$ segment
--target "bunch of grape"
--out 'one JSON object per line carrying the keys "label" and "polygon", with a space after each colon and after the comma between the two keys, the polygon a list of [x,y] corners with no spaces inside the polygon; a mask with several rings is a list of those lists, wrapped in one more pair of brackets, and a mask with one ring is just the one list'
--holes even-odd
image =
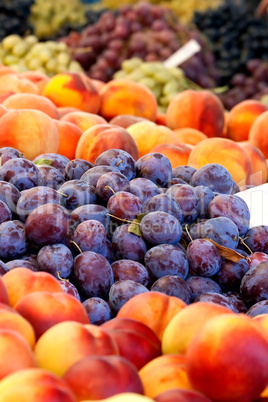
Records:
{"label": "bunch of grape", "polygon": [[28,18],[30,13],[30,7],[33,3],[34,0],[1,0],[0,5],[0,40],[1,40],[8,35],[15,33],[20,34],[18,35],[23,35],[31,30],[31,27],[28,22]]}
{"label": "bunch of grape", "polygon": [[78,62],[72,60],[70,51],[69,50],[65,43],[59,43],[51,41],[43,42],[38,42],[37,36],[30,35],[23,38],[14,34],[6,37],[0,44],[0,63],[4,65],[12,67],[15,71],[20,72],[31,70],[38,71],[47,74],[48,76],[52,76],[58,73],[67,71],[80,72],[84,72]]}
{"label": "bunch of grape", "polygon": [[152,5],[148,3],[140,2],[133,7],[127,6],[120,8],[116,17],[112,11],[104,12],[96,23],[83,30],[81,34],[77,33],[72,33],[67,37],[61,39],[74,50],[74,56],[88,73],[90,77],[107,82],[112,79],[114,73],[120,69],[122,61],[134,57],[138,57],[146,61],[164,61],[190,39],[196,39],[203,49],[181,66],[187,77],[201,86],[207,88],[215,86],[218,76],[214,66],[213,56],[201,34],[195,30],[190,30],[178,22],[177,18],[170,9]]}
{"label": "bunch of grape", "polygon": [[165,112],[168,105],[173,97],[179,92],[181,92],[187,89],[201,89],[196,84],[187,79],[182,69],[178,68],[166,68],[162,62],[144,62],[138,58],[133,58],[122,62],[122,70],[120,70],[114,74],[114,79],[127,79],[145,85],[153,92],[157,99],[160,111]]}
{"label": "bunch of grape", "polygon": [[256,58],[264,60],[268,60],[268,29],[266,21],[256,17],[252,16],[244,6],[235,6],[232,2],[228,2],[216,10],[210,10],[203,13],[195,13],[194,22],[199,29],[209,38],[213,45],[212,49],[214,54],[216,66],[218,68],[221,78],[220,85],[230,84],[229,83],[235,73],[244,72],[246,62],[251,59]]}

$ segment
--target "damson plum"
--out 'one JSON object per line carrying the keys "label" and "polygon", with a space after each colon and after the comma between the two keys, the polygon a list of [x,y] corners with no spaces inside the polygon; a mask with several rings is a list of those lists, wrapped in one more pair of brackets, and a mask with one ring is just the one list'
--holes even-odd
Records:
{"label": "damson plum", "polygon": [[0,259],[8,260],[16,258],[23,255],[26,251],[27,247],[27,242],[25,230],[26,229],[23,223],[17,220],[10,221],[4,222],[0,224]]}
{"label": "damson plum", "polygon": [[182,228],[180,222],[172,215],[165,212],[159,211],[155,211],[149,213],[143,217],[140,223],[140,227],[142,234],[146,241],[152,245],[167,244],[175,244],[179,242],[181,238],[182,234]]}
{"label": "damson plum", "polygon": [[119,170],[117,168],[109,166],[94,166],[94,167],[88,170],[82,175],[80,179],[95,187],[96,187],[98,181],[100,177],[104,174],[111,172],[119,172]]}
{"label": "damson plum", "polygon": [[42,177],[40,172],[37,166],[32,162],[26,159],[22,158],[18,158],[16,159],[12,159],[6,162],[4,165],[0,167],[0,180],[8,182],[14,185],[19,191],[27,189],[34,187],[38,185],[42,185]]}
{"label": "damson plum", "polygon": [[92,185],[88,184],[81,180],[71,180],[62,184],[62,185],[58,190],[61,197],[61,202],[64,207],[71,211],[80,206],[87,204],[92,204],[96,203],[97,198],[96,194],[95,189]]}
{"label": "damson plum", "polygon": [[180,206],[182,211],[183,223],[190,223],[194,221],[198,216],[200,212],[200,202],[199,198],[195,193],[193,188],[189,185],[183,185],[177,184],[172,186],[167,190],[166,194],[173,196]]}
{"label": "damson plum", "polygon": [[108,210],[103,206],[95,204],[87,204],[79,207],[75,209],[71,212],[71,224],[74,229],[81,223],[87,220],[96,220],[100,222],[104,225],[105,229],[108,230],[108,227],[110,222],[110,218],[108,215]]}
{"label": "damson plum", "polygon": [[136,235],[128,231],[130,224],[125,224],[127,225],[122,225],[116,228],[113,234],[112,239],[112,244],[114,251],[115,258],[118,260],[123,259],[128,259],[140,262],[143,262],[145,254],[147,250],[146,244],[143,238]]}
{"label": "damson plum", "polygon": [[233,221],[228,218],[224,217],[219,217],[217,218],[213,218],[209,219],[201,226],[201,230],[202,238],[206,238],[210,239],[223,246],[229,248],[234,249],[238,246],[239,240],[239,234],[237,226],[233,222]]}
{"label": "damson plum", "polygon": [[183,180],[187,183],[190,183],[191,178],[193,175],[197,170],[194,168],[190,166],[186,165],[182,165],[174,168],[173,167],[172,174],[174,178],[179,178]]}
{"label": "damson plum", "polygon": [[74,261],[74,267],[73,271],[74,277],[77,283],[87,297],[98,297],[105,298],[108,294],[110,288],[114,281],[113,272],[111,266],[105,258],[99,254],[90,251],[86,251],[76,257]]}
{"label": "damson plum", "polygon": [[8,221],[12,219],[12,214],[9,208],[6,203],[1,200],[0,201],[0,224],[6,221]]}
{"label": "damson plum", "polygon": [[189,267],[188,261],[184,252],[178,247],[174,245],[166,244],[162,244],[157,246],[156,246],[147,251],[144,259],[146,267],[150,273],[152,275],[156,278],[160,278],[164,276],[171,275],[176,275],[184,279],[186,278],[188,273]]}
{"label": "damson plum", "polygon": [[222,217],[226,217],[230,219],[235,223],[238,228],[240,236],[245,235],[249,228],[250,212],[248,207],[246,203],[242,199],[237,196],[233,195],[220,194],[214,198],[209,205],[209,217],[211,218]]}
{"label": "damson plum", "polygon": [[246,313],[248,309],[243,299],[239,293],[233,291],[229,291],[229,292],[224,293],[224,295],[228,300],[230,303],[231,308],[235,311],[237,311],[240,313]]}
{"label": "damson plum", "polygon": [[136,175],[136,166],[135,161],[130,154],[123,150],[119,149],[110,149],[105,151],[97,157],[95,161],[94,166],[106,165],[114,167],[118,169],[120,173],[124,174],[128,180],[132,180]]}
{"label": "damson plum", "polygon": [[210,278],[203,277],[197,276],[190,276],[186,281],[192,293],[192,301],[193,301],[202,294],[205,293],[222,293],[221,287],[215,281]]}
{"label": "damson plum", "polygon": [[245,240],[246,245],[250,248],[252,252],[262,252],[268,254],[268,226],[264,225],[259,225],[261,226],[256,226],[249,229],[246,234],[244,242]]}
{"label": "damson plum", "polygon": [[114,280],[115,282],[128,279],[143,284],[141,285],[147,286],[149,283],[150,278],[147,269],[140,263],[136,261],[130,260],[122,260],[124,259],[113,262],[111,266],[113,271],[114,276]]}
{"label": "damson plum", "polygon": [[20,197],[20,191],[12,184],[5,181],[0,181],[0,200],[7,204],[12,213],[16,213],[16,207],[18,200]]}
{"label": "damson plum", "polygon": [[18,200],[17,205],[17,209],[16,211],[21,221],[25,222],[28,215],[36,208],[41,205],[48,204],[48,203],[60,205],[60,197],[56,190],[49,187],[42,186],[38,186],[27,190],[24,190],[21,194],[20,198]]}
{"label": "damson plum", "polygon": [[64,172],[64,177],[66,181],[71,180],[79,180],[83,174],[93,167],[93,165],[88,161],[81,159],[74,159],[67,163],[65,167]]}
{"label": "damson plum", "polygon": [[249,267],[251,268],[257,265],[262,262],[268,261],[268,254],[261,252],[254,252],[248,256],[249,258]]}
{"label": "damson plum", "polygon": [[100,325],[109,320],[112,318],[112,314],[111,309],[109,305],[106,301],[101,298],[97,297],[92,297],[88,299],[87,299],[82,303],[88,315],[91,324],[96,325]]}
{"label": "damson plum", "polygon": [[144,212],[144,208],[142,202],[138,197],[131,193],[124,191],[120,191],[113,195],[108,199],[107,208],[110,214],[122,219],[133,220],[140,213]]}
{"label": "damson plum", "polygon": [[70,222],[70,217],[68,211],[61,206],[54,204],[45,204],[38,207],[31,212],[27,218],[25,224],[25,229],[26,235],[29,241],[40,246],[43,246],[49,244],[57,243],[65,237],[68,231],[69,226]]}
{"label": "damson plum", "polygon": [[79,293],[77,289],[70,281],[64,280],[60,280],[59,282],[64,292],[74,297],[78,300],[81,301],[81,299]]}
{"label": "damson plum", "polygon": [[37,262],[41,271],[47,272],[55,276],[58,274],[63,278],[67,278],[71,274],[73,267],[74,263],[72,254],[68,247],[62,244],[53,244],[51,245],[47,245],[41,248],[37,256]]}
{"label": "damson plum", "polygon": [[138,197],[145,206],[148,202],[149,202],[151,198],[159,194],[160,194],[160,189],[151,180],[144,178],[136,178],[130,181],[130,189],[129,191]]}
{"label": "damson plum", "polygon": [[162,154],[157,152],[153,153],[150,153],[141,157],[141,158],[137,160],[136,165],[137,176],[140,177],[146,178],[158,185],[164,187],[172,177],[172,167],[170,162],[168,158]]}
{"label": "damson plum", "polygon": [[268,314],[268,300],[263,300],[256,303],[248,310],[246,314],[252,317],[254,317],[263,314]]}
{"label": "damson plum", "polygon": [[208,187],[200,185],[201,186],[198,186],[194,187],[194,191],[197,196],[199,197],[200,203],[200,210],[199,217],[200,219],[204,219],[209,218],[209,206],[210,202],[214,199],[215,195],[213,191],[208,188]]}
{"label": "damson plum", "polygon": [[198,275],[208,277],[212,276],[218,272],[220,268],[221,264],[221,257],[219,252],[215,245],[207,240],[203,239],[196,239],[189,244],[187,248],[187,258],[190,266]]}
{"label": "damson plum", "polygon": [[175,198],[168,194],[163,193],[165,194],[160,194],[153,197],[151,199],[148,203],[146,208],[146,212],[161,211],[168,213],[172,215],[181,222],[182,220],[182,212],[180,206],[176,200],[175,199]]}
{"label": "damson plum", "polygon": [[220,268],[214,277],[215,281],[219,284],[224,291],[228,291],[239,290],[242,278],[249,269],[249,264],[247,260],[242,257],[237,263],[229,260],[224,259],[222,263]]}
{"label": "damson plum", "polygon": [[238,310],[233,308],[232,303],[227,297],[222,294],[210,292],[208,293],[204,293],[199,296],[195,299],[195,302],[199,302],[199,301],[217,304],[219,304],[223,306],[233,310],[233,311],[238,312]]}
{"label": "damson plum", "polygon": [[3,276],[7,271],[8,273],[8,268],[6,264],[1,260],[0,261],[0,276]]}
{"label": "damson plum", "polygon": [[170,179],[166,186],[168,188],[176,184],[188,184],[187,182],[180,178],[174,178]]}
{"label": "damson plum", "polygon": [[240,292],[242,296],[246,303],[250,306],[260,301],[268,299],[268,262],[263,262],[248,270],[244,276],[242,280],[240,288]]}
{"label": "damson plum", "polygon": [[149,291],[146,287],[139,283],[132,280],[122,280],[115,282],[111,287],[109,293],[109,303],[111,306],[114,312],[117,313],[124,304],[133,297],[141,293],[147,292]]}
{"label": "damson plum", "polygon": [[42,179],[42,184],[43,186],[47,186],[56,190],[62,185],[65,181],[63,174],[57,169],[51,166],[42,165],[38,166]]}
{"label": "damson plum", "polygon": [[82,251],[93,251],[99,253],[105,244],[106,238],[106,232],[104,226],[99,221],[93,220],[89,220],[83,222],[79,224],[75,230],[73,238],[74,242],[79,246]]}
{"label": "damson plum", "polygon": [[205,165],[197,170],[191,177],[190,184],[194,187],[201,185],[207,186],[214,192],[226,194],[231,194],[233,186],[233,180],[231,175],[227,169],[221,165],[215,163],[211,163]]}
{"label": "damson plum", "polygon": [[160,292],[165,294],[169,296],[172,296],[177,297],[184,301],[187,305],[191,302],[191,298],[192,298],[190,287],[188,285],[183,279],[178,276],[174,275],[169,275],[160,278],[152,285],[151,290],[152,291]]}
{"label": "damson plum", "polygon": [[98,196],[102,201],[107,202],[111,196],[115,193],[120,191],[124,191],[126,192],[130,190],[130,185],[128,179],[122,174],[118,172],[112,172],[104,174],[99,178],[99,179],[96,186],[96,191]]}
{"label": "damson plum", "polygon": [[203,237],[203,227],[206,221],[207,220],[203,220],[194,224],[190,227],[189,232],[190,235],[193,240],[198,239]]}
{"label": "damson plum", "polygon": [[4,147],[0,148],[0,162],[1,160],[0,166],[3,166],[8,160],[13,159],[20,158],[24,158],[23,154],[18,150],[14,148],[10,147]]}
{"label": "damson plum", "polygon": [[21,259],[16,259],[7,262],[6,265],[8,269],[9,270],[14,269],[18,267],[22,267],[27,268],[35,272],[39,271],[39,267],[35,264],[29,261]]}
{"label": "damson plum", "polygon": [[105,244],[104,245],[99,252],[99,254],[103,256],[110,264],[112,264],[114,260],[114,254],[112,245],[110,241],[106,238],[105,240]]}
{"label": "damson plum", "polygon": [[55,153],[44,153],[39,155],[32,161],[35,162],[41,159],[41,160],[45,159],[50,161],[50,166],[51,166],[57,169],[63,174],[66,166],[70,161],[68,158],[62,155]]}

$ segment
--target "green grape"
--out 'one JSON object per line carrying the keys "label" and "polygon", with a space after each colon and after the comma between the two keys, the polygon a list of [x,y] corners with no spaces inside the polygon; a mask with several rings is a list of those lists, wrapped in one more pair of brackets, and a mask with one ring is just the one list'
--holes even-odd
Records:
{"label": "green grape", "polygon": [[52,56],[52,52],[47,48],[45,48],[41,50],[39,54],[39,57],[41,61],[41,63],[46,63],[50,60]]}
{"label": "green grape", "polygon": [[158,100],[160,105],[163,106],[168,106],[168,105],[170,101],[169,101],[168,97],[164,96],[160,97]]}
{"label": "green grape", "polygon": [[39,58],[33,57],[35,58],[31,58],[28,62],[27,60],[27,67],[31,70],[36,70],[41,67],[41,60]]}
{"label": "green grape", "polygon": [[171,74],[174,77],[178,79],[182,79],[181,78],[185,77],[184,71],[181,69],[177,67],[171,67],[173,68],[169,68],[168,70]]}
{"label": "green grape", "polygon": [[9,65],[17,64],[19,61],[18,57],[10,54],[8,55],[7,55],[3,57],[3,61],[4,65],[11,66]]}
{"label": "green grape", "polygon": [[76,61],[71,61],[68,68],[68,71],[73,72],[84,72],[84,71],[80,64]]}
{"label": "green grape", "polygon": [[140,83],[148,87],[148,88],[153,90],[156,86],[156,83],[154,79],[149,77],[144,77],[146,78],[142,78],[139,82]]}
{"label": "green grape", "polygon": [[12,54],[20,58],[24,56],[27,53],[28,49],[28,45],[25,41],[21,41],[14,45],[14,47],[12,49]]}
{"label": "green grape", "polygon": [[3,48],[8,51],[12,49],[16,44],[21,42],[21,37],[18,35],[17,35],[13,34],[15,35],[10,35],[3,39],[2,44]]}
{"label": "green grape", "polygon": [[132,80],[130,81],[138,82],[144,78],[144,74],[138,69],[136,70],[135,70],[129,74],[128,73],[127,79]]}
{"label": "green grape", "polygon": [[177,81],[173,80],[172,80],[168,82],[164,85],[163,90],[163,94],[166,95],[171,94],[169,93],[174,93],[179,91],[179,85]]}
{"label": "green grape", "polygon": [[153,77],[154,77],[155,80],[159,82],[164,84],[168,82],[172,79],[172,75],[168,72],[168,70],[164,71],[160,71],[155,73]]}
{"label": "green grape", "polygon": [[67,51],[68,49],[67,45],[65,44],[67,43],[62,42],[56,43],[57,42],[52,42],[54,46],[54,44],[56,44],[56,49],[59,51]]}
{"label": "green grape", "polygon": [[141,70],[145,75],[154,76],[154,74],[158,72],[163,70],[163,64],[159,62],[143,62],[140,68]]}
{"label": "green grape", "polygon": [[58,64],[57,63],[56,69],[56,73],[62,73],[66,72],[66,65]]}
{"label": "green grape", "polygon": [[65,52],[60,52],[56,57],[57,63],[67,66],[70,62],[71,58],[69,53]]}
{"label": "green grape", "polygon": [[122,70],[118,70],[114,75],[113,78],[116,79],[124,79],[128,78],[128,75],[126,71]]}
{"label": "green grape", "polygon": [[38,42],[38,38],[36,36],[32,35],[29,35],[25,37],[24,41],[30,46],[32,46]]}
{"label": "green grape", "polygon": [[51,58],[45,65],[45,69],[50,73],[56,71],[57,62],[56,61],[54,58]]}
{"label": "green grape", "polygon": [[138,58],[131,58],[133,59],[124,60],[121,65],[122,69],[128,73],[135,71],[142,63],[142,60]]}

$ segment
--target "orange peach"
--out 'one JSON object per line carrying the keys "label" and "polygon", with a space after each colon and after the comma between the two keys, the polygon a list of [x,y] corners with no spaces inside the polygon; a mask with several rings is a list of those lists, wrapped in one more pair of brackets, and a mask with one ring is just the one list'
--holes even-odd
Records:
{"label": "orange peach", "polygon": [[55,120],[55,123],[58,130],[59,140],[59,145],[57,153],[66,157],[71,160],[75,158],[75,153],[78,142],[80,138],[83,133],[81,129],[77,126],[67,121],[57,120]]}
{"label": "orange peach", "polygon": [[225,110],[224,113],[224,124],[222,136],[223,138],[227,138],[227,127],[228,123],[229,115],[230,112]]}
{"label": "orange peach", "polygon": [[198,391],[192,390],[181,389],[177,388],[178,389],[172,389],[164,392],[155,397],[154,400],[157,402],[213,402],[209,399]]}
{"label": "orange peach", "polygon": [[167,124],[166,119],[166,114],[158,112],[155,122],[155,123],[159,125],[163,125],[165,126],[167,125],[166,122]]}
{"label": "orange peach", "polygon": [[[161,354],[161,344],[158,338],[150,328],[141,322],[132,319],[122,318],[115,318],[108,321],[100,326],[103,328],[110,334],[115,341],[118,347],[120,355],[126,358],[139,370],[147,363]],[[138,348],[135,346],[138,345]]]}
{"label": "orange peach", "polygon": [[67,370],[75,363],[87,356],[94,355],[118,355],[118,349],[115,342],[105,330],[93,325],[85,325],[72,321],[66,321],[55,325],[46,331],[38,340],[35,347],[35,354],[39,367],[47,369],[60,376],[64,375]]}
{"label": "orange peach", "polygon": [[9,329],[14,331],[18,333],[27,341],[31,348],[33,348],[34,347],[36,338],[35,337],[35,333],[33,328],[29,321],[28,321],[19,314],[15,314],[12,312],[0,310],[0,330],[3,329]]}
{"label": "orange peach", "polygon": [[57,128],[53,120],[44,113],[38,110],[30,110],[23,109],[19,110],[10,110],[1,117],[0,136],[0,147],[4,147],[6,146],[18,149],[24,154],[25,158],[32,160],[37,156],[43,153],[50,152],[57,152],[59,144],[59,137]]}
{"label": "orange peach", "polygon": [[69,122],[74,124],[79,127],[82,131],[83,132],[92,127],[98,124],[105,124],[107,123],[105,119],[95,114],[79,111],[74,111],[64,115],[61,119],[63,121]]}
{"label": "orange peach", "polygon": [[198,130],[210,137],[221,137],[224,126],[224,109],[222,104],[218,97],[208,90],[194,91],[196,90],[186,90],[176,95],[169,104],[166,115],[167,119],[167,126],[172,129],[187,128],[193,128]]}
{"label": "orange peach", "polygon": [[0,105],[0,117],[2,117],[6,112],[7,114],[8,109],[4,106],[1,104]]}
{"label": "orange peach", "polygon": [[36,362],[34,354],[30,346],[23,336],[17,332],[10,329],[4,329],[0,328],[0,354],[1,358],[0,363],[0,379],[1,379],[14,372],[20,370],[28,368],[36,367]]}
{"label": "orange peach", "polygon": [[0,302],[0,313],[4,312],[8,312],[19,315],[20,314],[16,312],[14,308],[13,308],[7,304]]}
{"label": "orange peach", "polygon": [[169,160],[172,166],[172,168],[183,165],[187,165],[189,156],[192,150],[188,145],[184,144],[173,145],[171,144],[160,144],[149,151],[152,152],[157,152],[162,154],[166,156]]}
{"label": "orange peach", "polygon": [[194,337],[188,348],[186,355],[186,368],[191,382],[195,389],[203,393],[214,401],[252,401],[257,399],[268,383],[268,344],[267,339],[263,333],[260,325],[251,318],[241,314],[223,314],[208,320]]}
{"label": "orange peach", "polygon": [[69,113],[74,112],[80,111],[79,109],[74,107],[70,107],[66,106],[67,107],[59,107],[57,108],[59,113],[60,119],[65,115]]}
{"label": "orange peach", "polygon": [[194,147],[189,157],[188,164],[189,165],[197,169],[209,163],[217,163],[223,165],[230,173],[234,181],[240,186],[249,183],[253,169],[251,161],[245,150],[237,143],[231,140],[223,138],[210,138],[202,141]]}
{"label": "orange peach", "polygon": [[36,84],[37,84],[44,80],[49,80],[49,78],[46,74],[36,71],[23,71],[25,72],[20,72],[19,75],[21,77],[27,78],[27,79]]}
{"label": "orange peach", "polygon": [[19,76],[18,74],[6,74],[1,76],[0,77],[0,95],[4,95],[10,93],[26,93],[39,94],[40,92],[38,87],[34,83],[27,79]]}
{"label": "orange peach", "polygon": [[249,134],[249,142],[254,146],[260,149],[261,151],[264,155],[267,160],[268,156],[268,128],[267,130],[268,122],[268,111],[266,111],[258,116],[255,120],[251,127]]}
{"label": "orange peach", "polygon": [[184,357],[178,354],[170,355],[162,356],[158,357],[151,361],[142,368],[139,372],[140,377],[144,388],[144,394],[149,397],[154,398],[158,395],[165,391],[178,388],[187,389],[191,389],[193,388],[189,380],[188,376],[186,372],[185,361]]}
{"label": "orange peach", "polygon": [[52,275],[45,272],[35,272],[28,269],[19,267],[11,270],[4,275],[2,279],[6,287],[9,299],[9,304],[12,308],[20,300],[26,295],[34,292],[41,291],[46,291],[52,293],[63,292],[62,288],[57,279]]}
{"label": "orange peach", "polygon": [[83,74],[67,72],[58,74],[51,78],[46,85],[42,93],[51,100],[56,106],[61,107],[67,106],[74,107],[89,113],[98,113],[100,105],[100,96],[96,88],[90,79]]}
{"label": "orange peach", "polygon": [[56,293],[51,294],[45,291],[38,291],[27,295],[20,299],[15,306],[15,310],[31,324],[34,329],[37,339],[46,331],[54,325],[64,321],[75,321],[84,324],[89,324],[89,319],[86,311],[81,303],[76,298],[71,296],[64,292]]}
{"label": "orange peach", "polygon": [[0,66],[0,76],[7,74],[13,74],[17,75],[17,72],[12,68],[7,66],[1,65]]}
{"label": "orange peach", "polygon": [[268,172],[266,160],[263,154],[260,150],[260,149],[254,146],[247,141],[243,141],[245,142],[239,142],[239,144],[247,153],[251,160],[252,165],[253,167],[253,171],[250,177],[250,179],[249,183],[252,185],[259,185],[264,184],[267,182],[268,176]]}
{"label": "orange peach", "polygon": [[58,119],[59,115],[58,111],[56,107],[50,100],[43,96],[34,94],[19,93],[9,96],[2,104],[8,109],[32,109],[41,111],[49,116],[54,119]]}
{"label": "orange peach", "polygon": [[157,114],[157,102],[155,97],[151,90],[150,90],[145,86],[128,80],[120,79],[116,80],[113,80],[106,84],[100,91],[101,99],[100,113],[105,119],[109,120],[116,116],[123,114],[128,114],[145,118],[152,121],[155,121]]}
{"label": "orange peach", "polygon": [[246,100],[241,102],[232,108],[229,113],[227,125],[227,137],[235,141],[248,141],[249,133],[253,123],[259,115],[267,111],[267,107],[259,101],[255,100]]}
{"label": "orange peach", "polygon": [[194,336],[198,332],[202,325],[215,316],[231,313],[233,312],[227,308],[220,305],[212,304],[213,303],[197,302],[199,303],[194,303],[186,307],[177,313],[169,322],[164,332],[162,340],[162,354],[185,354],[190,343]]}
{"label": "orange peach", "polygon": [[105,86],[105,82],[99,80],[93,79],[91,79],[94,85],[99,92],[100,92],[101,89]]}
{"label": "orange peach", "polygon": [[92,163],[94,163],[97,157],[103,152],[109,149],[121,149],[127,152],[136,160],[138,159],[139,155],[137,145],[135,141],[130,134],[126,130],[121,127],[113,125],[107,124],[99,124],[90,128],[83,133],[78,142],[76,150],[75,157],[78,158],[87,160]]}
{"label": "orange peach", "polygon": [[139,151],[139,158],[149,153],[151,149],[152,149],[158,145],[163,144],[169,144],[178,145],[180,144],[172,130],[164,126],[158,125],[152,122],[146,121],[134,124],[127,128],[127,130],[131,135],[137,144]]}
{"label": "orange peach", "polygon": [[144,118],[131,115],[123,114],[122,115],[116,116],[110,120],[109,124],[116,125],[125,128],[125,129],[134,124],[143,121],[148,121],[148,120]]}
{"label": "orange peach", "polygon": [[49,371],[38,368],[31,368],[27,369],[24,369],[11,374],[4,378],[0,383],[0,402],[46,402],[50,401],[57,402],[76,402],[76,399],[65,382]]}
{"label": "orange peach", "polygon": [[143,323],[153,330],[153,331],[161,341],[165,328],[174,315],[186,306],[186,305],[181,299],[163,294],[161,292],[148,292],[142,293],[133,297],[122,306],[117,315],[118,318],[129,318],[134,319]]}
{"label": "orange peach", "polygon": [[102,400],[122,392],[131,392],[139,394],[143,394],[143,387],[138,372],[130,362],[121,356],[88,356],[74,364],[65,374],[63,378],[71,389],[79,402],[87,399],[92,400]]}
{"label": "orange peach", "polygon": [[[131,392],[122,392],[124,393],[117,394],[108,398],[102,399],[102,402],[146,402],[152,402],[154,401],[150,398],[146,397],[146,396]],[[89,400],[83,401],[84,402],[90,402]]]}
{"label": "orange peach", "polygon": [[9,304],[9,298],[7,288],[3,280],[3,277],[0,277],[0,302],[5,304]]}
{"label": "orange peach", "polygon": [[181,129],[177,129],[173,130],[179,142],[186,144],[195,145],[203,140],[208,138],[209,137],[197,129],[189,128],[179,128]]}

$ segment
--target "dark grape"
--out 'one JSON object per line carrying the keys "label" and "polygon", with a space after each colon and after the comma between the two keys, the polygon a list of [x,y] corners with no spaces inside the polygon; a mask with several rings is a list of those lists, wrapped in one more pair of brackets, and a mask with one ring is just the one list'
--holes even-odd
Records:
{"label": "dark grape", "polygon": [[95,188],[91,185],[81,180],[71,180],[64,183],[58,190],[61,197],[61,202],[64,207],[72,211],[76,208],[86,204],[92,204],[96,203],[97,198]]}
{"label": "dark grape", "polygon": [[150,199],[156,195],[160,194],[160,191],[156,184],[151,181],[151,180],[144,178],[135,178],[129,182],[130,186],[130,192],[137,196],[142,202],[144,206],[145,205],[150,201]]}
{"label": "dark grape", "polygon": [[181,238],[182,234],[182,228],[179,221],[172,215],[165,212],[159,211],[155,211],[149,213],[143,217],[140,223],[140,229],[142,234],[146,241],[152,245],[167,244],[175,244],[179,242]]}
{"label": "dark grape", "polygon": [[71,180],[79,180],[83,174],[93,167],[93,165],[89,162],[85,160],[81,159],[74,159],[67,163],[65,167],[64,172],[64,177],[66,181]]}
{"label": "dark grape", "polygon": [[101,251],[105,244],[106,240],[106,232],[104,226],[99,221],[93,220],[88,220],[79,224],[75,230],[73,238],[74,242],[79,246],[82,251],[93,251],[97,253]]}
{"label": "dark grape", "polygon": [[191,178],[190,183],[194,187],[202,185],[210,188],[214,192],[226,194],[230,194],[232,192],[233,182],[232,177],[227,169],[221,165],[214,163],[210,163],[212,164],[207,164],[200,168],[195,172]]}
{"label": "dark grape", "polygon": [[192,296],[190,288],[187,283],[187,282],[183,280],[183,279],[176,275],[167,275],[169,276],[164,276],[155,281],[151,288],[151,291],[154,291],[163,293],[169,296],[172,296],[177,297],[184,301],[186,304],[190,304]]}
{"label": "dark grape", "polygon": [[133,297],[139,294],[146,292],[149,292],[147,288],[141,284],[132,280],[127,279],[125,280],[120,280],[114,283],[111,287],[109,293],[109,303],[111,306],[114,312],[117,313],[124,304]]}
{"label": "dark grape", "polygon": [[166,193],[174,197],[180,206],[182,211],[183,223],[190,223],[194,221],[198,216],[200,212],[200,202],[199,198],[195,193],[193,188],[189,185],[185,185],[175,184],[168,189]]}
{"label": "dark grape", "polygon": [[190,276],[186,281],[192,293],[192,301],[195,301],[195,299],[204,293],[222,293],[221,287],[215,281],[210,278],[203,277],[197,276]]}
{"label": "dark grape", "polygon": [[155,196],[151,198],[146,207],[146,212],[160,211],[168,213],[174,216],[180,223],[182,220],[182,212],[180,206],[176,200],[175,199],[175,198],[168,194],[163,193],[165,194],[160,194]]}
{"label": "dark grape", "polygon": [[114,281],[116,282],[122,280],[131,280],[140,283],[146,287],[149,283],[149,274],[146,268],[140,263],[136,261],[130,260],[122,260],[124,259],[113,262],[111,266],[113,271],[114,277]]}
{"label": "dark grape", "polygon": [[187,258],[190,266],[198,275],[208,277],[215,275],[219,271],[221,264],[221,257],[219,252],[215,245],[207,240],[203,239],[196,239],[191,242],[188,246],[187,251]]}
{"label": "dark grape", "polygon": [[85,309],[88,315],[91,324],[94,325],[100,325],[107,321],[108,321],[112,318],[112,314],[111,309],[109,305],[106,301],[101,298],[97,297],[92,297],[88,299],[87,299],[83,302],[83,306]]}
{"label": "dark grape", "polygon": [[41,248],[37,256],[37,262],[41,271],[47,272],[55,276],[58,276],[62,278],[67,278],[71,273],[74,265],[73,258],[72,254],[68,247],[62,244],[50,244],[52,245],[47,245]]}
{"label": "dark grape", "polygon": [[136,163],[137,176],[149,179],[156,184],[160,186],[164,187],[172,177],[172,167],[170,162],[168,158],[162,154],[154,152],[156,153],[150,153],[140,158]]}
{"label": "dark grape", "polygon": [[113,234],[112,239],[112,243],[114,250],[115,258],[120,260],[121,259],[128,259],[140,262],[143,262],[145,254],[147,250],[146,244],[143,238],[129,232],[128,233],[129,224],[117,227]]}
{"label": "dark grape", "polygon": [[130,154],[123,150],[119,149],[109,149],[98,156],[95,161],[94,166],[106,165],[114,167],[118,169],[120,173],[127,177],[128,180],[132,180],[136,175],[136,166],[135,161]]}
{"label": "dark grape", "polygon": [[11,159],[7,161],[4,165],[0,167],[0,180],[6,181],[14,185],[19,191],[27,189],[34,187],[38,185],[42,185],[42,179],[41,174],[37,166],[32,162],[26,159],[22,158],[17,158],[15,159]]}

